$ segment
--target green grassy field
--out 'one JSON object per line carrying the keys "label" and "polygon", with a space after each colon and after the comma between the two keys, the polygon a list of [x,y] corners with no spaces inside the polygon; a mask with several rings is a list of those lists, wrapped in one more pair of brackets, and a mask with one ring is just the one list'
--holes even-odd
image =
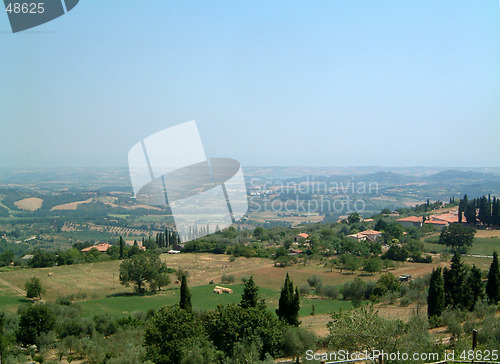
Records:
{"label": "green grassy field", "polygon": [[4,294],[0,295],[0,311],[7,312],[11,312],[11,313],[16,311],[19,305],[31,302],[29,300],[23,297],[19,296],[15,296],[3,295]]}
{"label": "green grassy field", "polygon": [[126,218],[130,216],[130,214],[108,214],[109,217],[116,218]]}
{"label": "green grassy field", "polygon": [[[143,296],[131,295],[112,296],[100,299],[90,300],[80,303],[84,316],[91,317],[97,314],[106,313],[116,317],[125,316],[137,311],[141,311],[145,312],[151,309],[157,309],[163,306],[175,304],[179,302],[179,289],[176,287],[168,289],[160,294]],[[241,295],[243,291],[243,285],[222,285],[233,289],[233,294],[216,294],[212,292],[215,285],[207,285],[192,287],[190,290],[192,296],[191,299],[193,307],[205,310],[216,309],[217,305],[224,304],[239,303],[241,299]],[[309,316],[312,310],[312,305],[315,305],[315,314],[325,314],[342,309],[348,309],[353,306],[349,301],[302,298],[300,316]],[[260,288],[259,293],[259,299],[265,299],[267,306],[271,309],[277,308],[279,299],[280,292],[267,289]]]}
{"label": "green grassy field", "polygon": [[450,248],[444,245],[441,245],[441,244],[424,241],[424,249],[427,253],[428,252],[435,254],[439,254],[442,253],[451,254],[450,252]]}
{"label": "green grassy field", "polygon": [[475,238],[472,246],[468,253],[474,255],[486,255],[491,256],[494,251],[500,252],[500,237],[490,237],[488,238]]}
{"label": "green grassy field", "polygon": [[[500,237],[488,237],[486,238],[475,238],[472,247],[469,249],[468,254],[473,255],[482,255],[491,256],[494,251],[500,252]],[[424,240],[424,247],[426,251],[436,253],[446,253],[450,254],[450,248],[444,245],[439,244],[436,242],[440,239],[434,236]]]}

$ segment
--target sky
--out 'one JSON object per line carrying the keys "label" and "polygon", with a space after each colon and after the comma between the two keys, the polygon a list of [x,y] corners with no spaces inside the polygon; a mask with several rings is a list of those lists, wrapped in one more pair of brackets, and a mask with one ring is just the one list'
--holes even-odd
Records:
{"label": "sky", "polygon": [[243,1],[82,0],[75,8],[63,16],[34,29],[12,34],[6,12],[0,12],[0,167],[126,167],[129,148],[146,137],[171,126],[195,119],[208,157],[235,158],[244,166],[413,166],[500,167],[500,14],[498,0],[418,0]]}

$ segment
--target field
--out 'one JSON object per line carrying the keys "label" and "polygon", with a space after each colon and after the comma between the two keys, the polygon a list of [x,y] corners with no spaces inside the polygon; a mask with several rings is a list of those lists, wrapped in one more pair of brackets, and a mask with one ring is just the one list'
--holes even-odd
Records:
{"label": "field", "polygon": [[[107,313],[115,317],[125,316],[137,311],[146,311],[179,302],[179,283],[175,281],[175,274],[171,276],[172,282],[165,290],[155,295],[134,295],[132,289],[121,286],[118,281],[119,261],[97,263],[35,269],[17,269],[13,268],[0,272],[0,306],[2,310],[14,312],[20,304],[29,302],[24,296],[24,283],[30,278],[37,275],[46,291],[42,297],[44,301],[53,301],[60,296],[73,295],[77,297],[76,301],[82,308],[82,314],[88,318],[100,313]],[[278,305],[280,290],[286,273],[289,272],[296,285],[306,284],[306,278],[315,273],[323,278],[324,284],[341,284],[343,281],[353,279],[355,275],[346,275],[335,272],[330,272],[322,266],[310,265],[303,267],[276,268],[270,260],[259,258],[239,258],[230,263],[227,255],[199,254],[162,255],[162,258],[169,267],[187,269],[190,273],[189,280],[193,306],[202,309],[215,309],[218,304],[239,303],[243,289],[241,277],[253,275],[260,288],[259,293],[260,298],[265,300],[269,308],[273,311]],[[352,307],[350,301],[318,299],[314,297],[302,297],[300,315],[305,321],[304,325],[320,333],[325,331],[329,313],[341,309],[348,309]],[[217,284],[232,288],[234,293],[220,295],[213,293],[213,288]],[[220,283],[222,272],[236,276],[234,284],[225,285]],[[315,316],[311,318],[312,305],[315,305]],[[378,276],[369,276],[362,279],[376,279]],[[401,271],[409,268],[402,266]],[[414,266],[417,270],[422,268]]]}
{"label": "field", "polygon": [[[179,288],[177,284],[176,287],[170,288],[160,294],[140,296],[132,295],[124,295],[112,296],[100,299],[86,301],[81,303],[84,316],[92,316],[98,313],[107,313],[113,316],[119,316],[128,315],[136,311],[146,311],[150,309],[157,309],[166,305],[171,305],[179,302]],[[193,306],[203,310],[216,309],[218,304],[227,304],[240,302],[243,289],[243,284],[222,285],[233,289],[233,294],[216,294],[212,292],[215,285],[209,285],[197,286],[190,289],[192,297],[191,299]],[[342,309],[348,309],[352,307],[349,301],[302,298],[301,305],[300,316],[309,316],[312,310],[312,305],[315,305],[315,313],[319,315],[325,314]],[[275,309],[278,307],[279,295],[279,290],[272,290],[260,288],[259,295],[260,299],[265,299],[267,306],[271,309]]]}
{"label": "field", "polygon": [[15,202],[14,204],[20,209],[30,211],[35,211],[39,209],[42,206],[43,200],[39,198],[33,198],[26,198]]}
{"label": "field", "polygon": [[[0,273],[0,304],[5,308],[14,309],[23,295],[24,285],[29,278],[37,275],[45,289],[43,300],[53,301],[60,296],[75,295],[83,298],[82,305],[88,313],[99,309],[108,312],[123,313],[141,309],[145,310],[176,302],[178,298],[178,282],[175,282],[175,274],[171,276],[172,282],[166,291],[154,296],[131,296],[132,288],[119,285],[119,261],[109,261],[96,263],[34,269],[10,268]],[[314,274],[322,278],[324,284],[340,285],[346,281],[354,279],[356,275],[340,273],[336,271],[331,272],[322,265],[310,264],[303,266],[296,265],[285,268],[274,267],[271,260],[260,258],[239,258],[230,263],[228,255],[200,254],[183,254],[161,256],[170,268],[182,268],[189,271],[189,283],[193,293],[193,303],[201,308],[215,308],[218,303],[238,302],[242,289],[241,278],[252,276],[260,287],[262,296],[271,308],[278,305],[279,292],[286,274],[289,273],[296,286],[307,285],[307,278]],[[310,315],[313,303],[317,314],[327,313],[341,307],[350,307],[350,303],[307,298],[302,299],[302,315]],[[407,263],[392,271],[397,275],[407,273],[417,276],[429,273],[436,264]],[[233,295],[217,295],[212,293],[213,284],[220,284],[222,273],[234,275]],[[380,274],[371,276],[357,275],[364,280],[377,280]],[[446,263],[435,263],[444,266]]]}
{"label": "field", "polygon": [[477,238],[484,238],[495,237],[499,237],[500,239],[500,230],[496,229],[498,230],[477,230],[475,236]]}
{"label": "field", "polygon": [[[475,265],[479,268],[485,270],[489,269],[489,265],[491,264],[491,256],[494,251],[500,252],[500,230],[477,230],[472,247],[468,251],[467,255],[463,257],[464,262],[469,265]],[[429,252],[439,254],[444,254],[451,258],[452,254],[449,247],[437,243],[439,239],[439,234],[434,234],[423,239],[424,243],[424,249]]]}
{"label": "field", "polygon": [[[500,237],[498,236],[499,232],[497,231],[478,231],[474,240],[472,247],[468,250],[468,255],[492,256],[493,251],[500,252]],[[424,240],[424,246],[426,250],[430,252],[443,253],[451,254],[449,247],[437,243],[440,236],[434,235],[429,237]]]}

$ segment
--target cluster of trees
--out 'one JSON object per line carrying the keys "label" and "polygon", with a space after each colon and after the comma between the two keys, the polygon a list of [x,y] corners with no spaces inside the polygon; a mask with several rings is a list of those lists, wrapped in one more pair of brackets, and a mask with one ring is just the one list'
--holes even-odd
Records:
{"label": "cluster of trees", "polygon": [[[342,350],[352,352],[361,352],[365,351],[370,352],[375,348],[381,352],[390,353],[397,353],[402,352],[413,353],[441,353],[444,351],[442,346],[434,342],[428,331],[428,324],[426,320],[417,315],[414,316],[406,323],[399,320],[391,320],[380,317],[373,308],[361,307],[350,311],[341,311],[331,314],[331,320],[327,325],[329,332],[327,340],[329,351]],[[333,359],[325,355],[323,361],[332,361]]]}
{"label": "cluster of trees", "polygon": [[[147,314],[139,313],[120,319],[114,319],[104,314],[96,315],[92,318],[81,317],[81,307],[68,300],[61,299],[56,303],[39,303],[20,306],[16,315],[6,314],[0,316],[0,341],[3,345],[0,351],[2,362],[46,362],[49,356],[55,352],[60,362],[64,358],[69,362],[82,357],[87,358],[89,363],[153,363],[144,361],[145,350],[143,346],[144,339],[144,329],[147,319]],[[20,344],[28,349],[21,349]]]}
{"label": "cluster of trees", "polygon": [[[443,202],[442,202],[438,200],[433,203],[432,204],[428,198],[426,202],[426,203],[414,206],[414,211],[417,213],[423,213],[437,209],[443,206]],[[450,199],[450,205],[454,203],[454,199]]]}
{"label": "cluster of trees", "polygon": [[450,268],[441,269],[440,267],[433,269],[430,280],[427,300],[428,304],[428,317],[435,322],[439,322],[439,319],[447,307],[454,309],[472,311],[475,307],[485,296],[490,304],[496,305],[500,300],[500,275],[497,252],[495,252],[490,267],[486,286],[484,285],[482,272],[474,265],[471,267],[466,266],[462,261],[459,253],[454,254]]}
{"label": "cluster of trees", "polygon": [[323,284],[321,278],[315,275],[311,276],[307,279],[308,285],[299,288],[299,293],[304,294],[310,294],[314,288],[314,294],[324,298],[350,300],[355,307],[359,307],[365,301],[377,302],[386,301],[393,303],[399,298],[401,305],[406,306],[412,303],[416,303],[419,310],[425,303],[425,295],[429,282],[427,277],[420,277],[413,280],[407,284],[402,284],[394,274],[388,272],[381,275],[377,281],[365,281],[357,277],[353,280],[345,282],[342,286],[326,285]]}
{"label": "cluster of trees", "polygon": [[[395,262],[405,262],[409,257],[411,261],[421,263],[432,263],[432,256],[423,253],[423,242],[412,238],[403,244],[392,244],[384,254],[381,254],[381,244],[377,242],[358,242],[348,238],[348,244],[342,246],[351,246],[351,249],[343,249],[336,252],[341,254],[337,257],[328,261],[325,265],[331,269],[336,268],[342,273],[345,270],[352,273],[361,270],[366,273],[371,274],[380,272],[386,269],[391,269],[395,267]],[[367,251],[352,249],[352,246],[363,245]]]}
{"label": "cluster of trees", "polygon": [[0,254],[0,266],[5,266],[9,265],[14,261],[15,257],[15,255],[13,251],[9,249]]}
{"label": "cluster of trees", "polygon": [[158,248],[168,248],[169,246],[173,246],[177,244],[180,244],[180,238],[176,232],[167,228],[166,227],[165,232],[157,233],[155,239],[155,245],[153,246],[147,246],[153,241],[150,239],[148,239],[147,245],[145,245],[147,249]]}
{"label": "cluster of trees", "polygon": [[208,363],[224,361],[230,363],[248,362],[259,363],[267,358],[267,362],[272,362],[272,356],[291,354],[296,356],[298,347],[313,347],[317,340],[299,330],[298,312],[300,308],[298,292],[287,274],[282,290],[279,307],[276,311],[278,318],[267,310],[265,302],[258,297],[259,288],[251,276],[245,283],[244,290],[239,304],[219,305],[215,311],[210,311],[200,315],[195,313],[192,308],[186,274],[182,278],[180,300],[180,304],[160,309],[152,316],[145,329],[145,338],[146,358],[156,363],[186,363],[201,362]]}
{"label": "cluster of trees", "polygon": [[[31,268],[42,268],[47,267],[78,264],[83,263],[90,263],[100,261],[116,260],[128,258],[144,252],[139,247],[137,241],[131,246],[125,243],[124,239],[120,236],[118,242],[110,242],[115,244],[108,248],[107,252],[101,252],[96,249],[92,249],[85,253],[80,250],[95,245],[95,241],[80,242],[75,244],[70,248],[66,250],[55,250],[55,251],[40,249],[33,251],[33,258],[27,261],[27,266]],[[155,241],[151,238],[143,238],[142,243],[145,247],[150,246],[152,250],[155,250]],[[7,261],[13,259],[13,252],[7,251],[0,255],[0,261],[3,255]]]}
{"label": "cluster of trees", "polygon": [[483,195],[482,197],[469,200],[467,195],[464,195],[463,199],[460,199],[459,206],[459,222],[462,223],[462,215],[464,216],[468,224],[477,225],[479,221],[483,225],[489,226],[493,225],[496,226],[500,226],[500,200],[495,197],[491,198],[491,194],[487,196]]}
{"label": "cluster of trees", "polygon": [[382,256],[383,259],[388,259],[388,260],[404,262],[409,258],[414,262],[421,263],[431,263],[433,258],[429,255],[423,253],[424,249],[423,243],[421,241],[414,239],[410,239],[406,244],[398,245],[391,245],[387,251]]}

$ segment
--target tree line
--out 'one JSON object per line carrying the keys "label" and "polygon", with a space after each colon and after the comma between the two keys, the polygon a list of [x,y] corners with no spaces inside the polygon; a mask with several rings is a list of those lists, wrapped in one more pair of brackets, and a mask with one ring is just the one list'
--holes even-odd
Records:
{"label": "tree line", "polygon": [[483,280],[483,273],[474,265],[471,267],[466,266],[461,259],[460,253],[456,252],[453,257],[451,267],[442,269],[440,267],[433,269],[430,279],[427,299],[428,307],[428,318],[435,323],[439,323],[442,315],[446,308],[472,311],[478,303],[485,297],[489,304],[497,305],[500,300],[500,273],[497,253],[493,252],[493,258],[488,272],[486,285]]}
{"label": "tree line", "polygon": [[459,222],[463,223],[463,217],[465,217],[467,223],[475,226],[479,223],[486,226],[500,226],[500,200],[495,195],[492,199],[490,194],[487,196],[483,195],[482,197],[476,198],[469,200],[467,194],[459,201]]}

